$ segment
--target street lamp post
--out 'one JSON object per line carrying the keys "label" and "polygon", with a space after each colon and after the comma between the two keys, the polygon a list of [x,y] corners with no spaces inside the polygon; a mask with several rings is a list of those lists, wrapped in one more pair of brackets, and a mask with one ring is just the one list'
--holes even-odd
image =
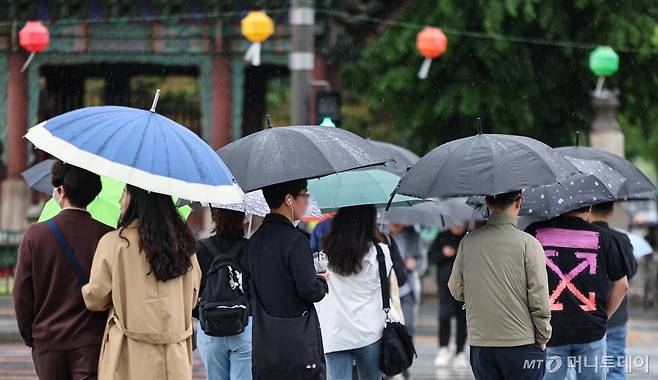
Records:
{"label": "street lamp post", "polygon": [[292,92],[291,107],[291,119],[292,125],[306,125],[310,123],[309,110],[310,106],[311,76],[314,64],[314,55],[313,50],[314,36],[313,32],[314,20],[314,15],[313,0],[292,0],[292,4],[289,16],[290,18],[289,23],[291,27],[291,51],[289,57],[289,66],[291,74],[291,88]]}

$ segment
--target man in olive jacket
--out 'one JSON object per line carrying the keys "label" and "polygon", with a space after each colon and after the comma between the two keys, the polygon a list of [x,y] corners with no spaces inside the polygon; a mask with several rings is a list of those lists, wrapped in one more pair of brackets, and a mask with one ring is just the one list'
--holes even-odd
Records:
{"label": "man in olive jacket", "polygon": [[465,302],[469,340],[471,347],[471,363],[475,377],[479,379],[540,379],[544,376],[545,347],[551,335],[548,283],[544,250],[539,242],[532,236],[518,229],[516,223],[522,200],[520,190],[485,198],[491,215],[487,225],[465,236],[460,244],[448,285],[451,293],[455,299]]}

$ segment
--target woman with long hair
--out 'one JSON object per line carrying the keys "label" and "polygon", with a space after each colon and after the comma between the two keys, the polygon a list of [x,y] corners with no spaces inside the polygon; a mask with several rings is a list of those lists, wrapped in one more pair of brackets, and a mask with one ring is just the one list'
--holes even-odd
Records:
{"label": "woman with long hair", "polygon": [[[252,338],[251,319],[242,333],[229,336],[213,336],[206,334],[202,328],[197,329],[197,340],[199,352],[205,367],[208,380],[252,380],[251,354]],[[239,265],[238,271],[244,276],[248,270],[244,251],[247,241],[244,237],[244,213],[237,211],[213,208],[211,211],[212,219],[215,225],[214,235],[200,242],[197,248],[197,253],[202,272],[201,295],[206,282],[204,277],[210,269],[213,261],[218,255],[232,256]],[[247,279],[243,277],[242,281],[243,289]]]}
{"label": "woman with long hair", "polygon": [[351,379],[353,361],[355,361],[360,380],[381,379],[382,375],[379,369],[380,344],[386,316],[383,310],[377,246],[381,249],[389,278],[396,287],[395,276],[390,276],[393,267],[388,246],[380,241],[376,225],[376,208],[372,205],[340,208],[333,220],[330,233],[326,236],[323,247],[329,261],[328,269],[330,273],[328,280],[329,291],[326,297],[318,305],[329,378],[335,380]]}
{"label": "woman with long hair", "polygon": [[100,241],[93,261],[89,283],[83,287],[82,292],[87,308],[93,311],[110,310],[100,355],[98,379],[190,379],[192,375],[192,310],[196,304],[201,274],[195,253],[195,240],[191,232],[178,213],[170,196],[147,191],[127,184],[120,201],[122,213],[117,230],[106,235]]}

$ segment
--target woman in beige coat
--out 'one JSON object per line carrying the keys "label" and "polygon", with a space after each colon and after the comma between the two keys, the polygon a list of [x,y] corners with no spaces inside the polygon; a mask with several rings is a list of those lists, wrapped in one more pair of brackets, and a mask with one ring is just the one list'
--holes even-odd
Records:
{"label": "woman in beige coat", "polygon": [[140,380],[153,379],[192,379],[192,310],[196,304],[201,273],[194,251],[196,242],[190,231],[178,214],[170,197],[165,195],[153,193],[128,185],[121,200],[122,215],[118,230],[105,235],[100,241],[93,261],[89,283],[82,288],[83,297],[88,309],[96,311],[106,310],[110,311],[103,339],[99,363],[98,379]]}

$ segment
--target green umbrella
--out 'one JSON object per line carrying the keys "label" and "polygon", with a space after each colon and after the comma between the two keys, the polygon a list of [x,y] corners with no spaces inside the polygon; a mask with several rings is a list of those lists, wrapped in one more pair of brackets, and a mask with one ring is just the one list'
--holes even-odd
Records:
{"label": "green umbrella", "polygon": [[[105,177],[101,177],[102,189],[99,195],[91,202],[87,208],[93,218],[100,222],[112,227],[116,228],[120,217],[120,208],[119,204],[125,184],[121,182]],[[39,218],[39,222],[45,221],[50,219],[57,215],[61,210],[57,203],[51,198],[45,205]],[[189,206],[178,207],[179,213],[186,221],[192,210]]]}
{"label": "green umbrella", "polygon": [[[330,175],[308,181],[308,190],[324,213],[334,211],[341,207],[372,204],[379,208],[385,208],[391,195],[398,183],[401,177],[380,169],[349,171]],[[391,206],[409,206],[423,201],[422,199],[400,195],[396,195]]]}

